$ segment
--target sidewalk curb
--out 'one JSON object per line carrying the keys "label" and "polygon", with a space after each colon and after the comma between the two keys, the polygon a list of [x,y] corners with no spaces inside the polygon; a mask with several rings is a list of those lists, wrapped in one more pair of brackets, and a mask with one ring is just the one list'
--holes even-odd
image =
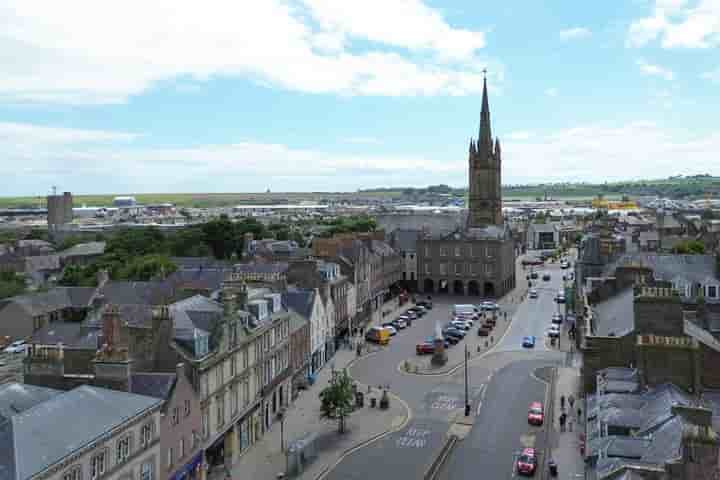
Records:
{"label": "sidewalk curb", "polygon": [[402,404],[406,411],[404,421],[398,426],[377,434],[370,438],[348,448],[337,458],[335,462],[325,468],[313,478],[315,480],[322,480],[340,463],[348,456],[357,451],[391,434],[401,430],[412,420],[412,411],[407,403],[395,394],[387,393],[401,404]]}

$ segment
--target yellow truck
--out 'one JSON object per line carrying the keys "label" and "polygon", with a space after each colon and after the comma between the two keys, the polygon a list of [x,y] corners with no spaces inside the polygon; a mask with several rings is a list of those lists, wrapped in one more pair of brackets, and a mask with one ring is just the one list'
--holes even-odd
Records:
{"label": "yellow truck", "polygon": [[369,329],[366,334],[366,340],[375,343],[382,345],[387,345],[390,340],[390,332],[386,329],[382,327],[374,326]]}

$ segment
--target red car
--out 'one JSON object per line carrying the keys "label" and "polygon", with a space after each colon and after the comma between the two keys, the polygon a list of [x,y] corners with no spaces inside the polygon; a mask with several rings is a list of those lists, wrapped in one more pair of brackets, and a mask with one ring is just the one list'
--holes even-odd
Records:
{"label": "red car", "polygon": [[518,474],[529,476],[533,476],[537,468],[537,457],[536,452],[534,448],[525,448],[517,459],[516,466]]}
{"label": "red car", "polygon": [[430,354],[434,353],[434,346],[432,343],[428,342],[422,342],[424,343],[417,344],[416,347],[416,353],[419,355],[426,354]]}
{"label": "red car", "polygon": [[544,414],[543,407],[542,403],[538,402],[531,402],[528,413],[528,423],[532,425],[542,425],[544,420]]}

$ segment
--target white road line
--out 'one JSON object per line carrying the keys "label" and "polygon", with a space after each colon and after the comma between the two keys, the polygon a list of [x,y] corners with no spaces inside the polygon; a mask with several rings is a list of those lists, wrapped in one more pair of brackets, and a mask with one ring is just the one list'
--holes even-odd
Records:
{"label": "white road line", "polygon": [[476,416],[479,416],[480,414],[481,409],[482,405],[482,401],[481,400],[478,404],[478,406],[476,412]]}

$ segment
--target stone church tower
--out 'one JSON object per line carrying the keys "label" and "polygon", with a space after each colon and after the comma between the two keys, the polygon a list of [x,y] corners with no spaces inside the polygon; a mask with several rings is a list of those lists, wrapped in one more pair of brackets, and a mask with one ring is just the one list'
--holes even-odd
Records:
{"label": "stone church tower", "polygon": [[480,228],[492,225],[503,225],[501,194],[501,151],[499,138],[494,141],[492,137],[486,79],[484,79],[479,135],[476,142],[471,137],[469,153],[469,210],[467,220],[467,228]]}

